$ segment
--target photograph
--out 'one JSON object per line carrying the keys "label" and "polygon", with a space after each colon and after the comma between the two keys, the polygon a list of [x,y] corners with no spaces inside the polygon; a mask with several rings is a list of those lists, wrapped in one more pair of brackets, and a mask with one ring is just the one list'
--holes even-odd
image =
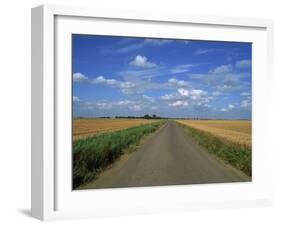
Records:
{"label": "photograph", "polygon": [[252,42],[240,42],[167,38],[72,34],[71,40],[72,44],[72,79],[72,149],[72,190],[162,186],[185,185],[196,185],[220,183],[252,182]]}

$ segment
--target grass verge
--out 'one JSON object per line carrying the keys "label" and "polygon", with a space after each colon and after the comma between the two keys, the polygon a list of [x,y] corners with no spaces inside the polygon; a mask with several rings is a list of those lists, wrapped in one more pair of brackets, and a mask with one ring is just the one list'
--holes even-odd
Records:
{"label": "grass verge", "polygon": [[162,119],[161,121],[145,125],[138,126],[110,133],[104,134],[97,136],[79,140],[73,142],[73,189],[74,189],[83,184],[91,181],[95,178],[97,173],[104,168],[115,161],[119,156],[123,154],[126,149],[130,148],[132,151],[132,147],[138,145],[141,140],[144,136],[154,132],[162,125],[166,122]]}
{"label": "grass verge", "polygon": [[251,177],[252,173],[252,152],[250,146],[244,145],[237,143],[231,142],[221,138],[215,136],[211,134],[179,123],[180,126],[198,143],[206,148],[211,154],[215,154],[218,157],[231,165],[236,168],[240,170],[250,177]]}

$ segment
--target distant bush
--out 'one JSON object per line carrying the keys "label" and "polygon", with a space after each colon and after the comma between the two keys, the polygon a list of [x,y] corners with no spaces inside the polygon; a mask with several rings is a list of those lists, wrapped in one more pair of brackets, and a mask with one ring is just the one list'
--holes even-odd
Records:
{"label": "distant bush", "polygon": [[76,188],[82,184],[92,181],[96,176],[97,172],[113,162],[123,153],[125,149],[133,145],[138,145],[141,139],[146,135],[152,133],[158,129],[158,128],[166,122],[162,120],[157,122],[146,125],[139,126],[130,128],[123,130],[105,134],[76,141],[73,144],[73,188]]}

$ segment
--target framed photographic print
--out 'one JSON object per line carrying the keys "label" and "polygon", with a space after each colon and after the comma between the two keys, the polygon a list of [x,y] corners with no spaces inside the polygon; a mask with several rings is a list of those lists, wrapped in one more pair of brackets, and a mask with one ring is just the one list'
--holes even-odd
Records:
{"label": "framed photographic print", "polygon": [[32,216],[44,220],[151,213],[170,211],[267,205],[272,204],[272,153],[266,140],[266,119],[271,106],[269,101],[272,80],[272,21],[259,19],[186,15],[145,12],[125,12],[60,6],[45,5],[32,9]]}

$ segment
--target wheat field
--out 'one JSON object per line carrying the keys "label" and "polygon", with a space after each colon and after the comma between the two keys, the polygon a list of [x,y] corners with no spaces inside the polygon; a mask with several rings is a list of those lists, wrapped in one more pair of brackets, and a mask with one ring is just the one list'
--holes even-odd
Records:
{"label": "wheat field", "polygon": [[137,119],[74,119],[73,122],[73,139],[76,140],[105,133],[116,131],[129,128],[132,127],[141,125],[150,124],[158,120]]}
{"label": "wheat field", "polygon": [[252,129],[252,125],[251,121],[245,120],[177,120],[177,122],[178,122],[196,129],[209,133],[213,135],[227,140],[233,142],[237,143],[251,147],[252,136],[251,133]]}

